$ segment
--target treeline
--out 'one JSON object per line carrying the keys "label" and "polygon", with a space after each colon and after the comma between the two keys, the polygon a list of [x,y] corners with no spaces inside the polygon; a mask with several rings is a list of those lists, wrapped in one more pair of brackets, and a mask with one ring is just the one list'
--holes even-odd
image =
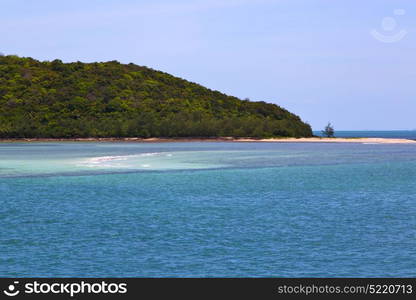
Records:
{"label": "treeline", "polygon": [[313,136],[310,126],[301,121],[299,117],[276,105],[263,102],[252,102],[223,94],[165,73],[132,64],[124,65],[114,61],[103,63],[83,63],[79,62],[63,64],[59,59],[51,62],[42,62],[29,58],[22,58],[15,56],[0,56],[0,138],[63,138],[86,137],[212,137],[227,136],[244,137]]}

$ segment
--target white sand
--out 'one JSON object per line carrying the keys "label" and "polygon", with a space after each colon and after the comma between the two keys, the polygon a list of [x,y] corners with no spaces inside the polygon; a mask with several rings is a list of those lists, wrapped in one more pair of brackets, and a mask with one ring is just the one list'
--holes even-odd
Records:
{"label": "white sand", "polygon": [[416,140],[402,139],[380,138],[318,138],[312,137],[314,138],[288,138],[262,139],[256,140],[258,139],[239,139],[235,141],[248,142],[298,142],[327,143],[366,143],[373,144],[371,143],[378,144],[416,144]]}

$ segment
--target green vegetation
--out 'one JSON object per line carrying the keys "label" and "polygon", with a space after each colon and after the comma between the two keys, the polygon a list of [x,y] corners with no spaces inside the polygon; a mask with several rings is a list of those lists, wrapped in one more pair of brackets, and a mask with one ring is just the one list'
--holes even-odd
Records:
{"label": "green vegetation", "polygon": [[323,136],[330,138],[334,137],[334,133],[335,133],[334,129],[331,123],[329,122],[325,128],[322,132]]}
{"label": "green vegetation", "polygon": [[62,138],[85,137],[214,137],[223,136],[246,137],[273,137],[284,136],[299,137],[313,136],[310,126],[302,122],[299,117],[276,105],[263,102],[253,102],[226,95],[162,72],[131,64],[125,65],[115,61],[100,63],[64,63],[59,60],[48,62],[41,62],[31,58],[22,58],[15,56],[0,56],[0,138]]}

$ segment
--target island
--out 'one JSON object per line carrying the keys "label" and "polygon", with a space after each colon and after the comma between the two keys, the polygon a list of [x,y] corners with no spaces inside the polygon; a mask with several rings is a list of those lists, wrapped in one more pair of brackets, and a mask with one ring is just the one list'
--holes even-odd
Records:
{"label": "island", "polygon": [[301,120],[298,116],[275,104],[245,100],[206,88],[198,84],[146,67],[133,64],[122,64],[116,61],[88,63],[77,62],[64,63],[60,60],[44,61],[12,55],[0,56],[0,139],[45,139],[116,138],[216,138],[223,137],[244,138],[313,137],[311,126]]}

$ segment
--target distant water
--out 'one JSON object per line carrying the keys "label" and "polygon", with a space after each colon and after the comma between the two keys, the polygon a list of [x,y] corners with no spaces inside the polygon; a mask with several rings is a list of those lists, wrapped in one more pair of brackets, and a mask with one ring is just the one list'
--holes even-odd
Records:
{"label": "distant water", "polygon": [[[416,130],[400,131],[396,130],[398,131],[336,131],[335,134],[336,137],[361,137],[382,138],[392,138],[411,139],[416,140]],[[314,135],[321,136],[322,136],[322,131],[314,131]]]}
{"label": "distant water", "polygon": [[299,277],[364,276],[416,277],[416,146],[411,144],[245,143],[172,143],[150,144],[128,143],[66,143],[0,143],[0,276],[28,276],[76,276],[83,277],[144,276],[159,277],[222,276],[227,277],[256,276]]}

